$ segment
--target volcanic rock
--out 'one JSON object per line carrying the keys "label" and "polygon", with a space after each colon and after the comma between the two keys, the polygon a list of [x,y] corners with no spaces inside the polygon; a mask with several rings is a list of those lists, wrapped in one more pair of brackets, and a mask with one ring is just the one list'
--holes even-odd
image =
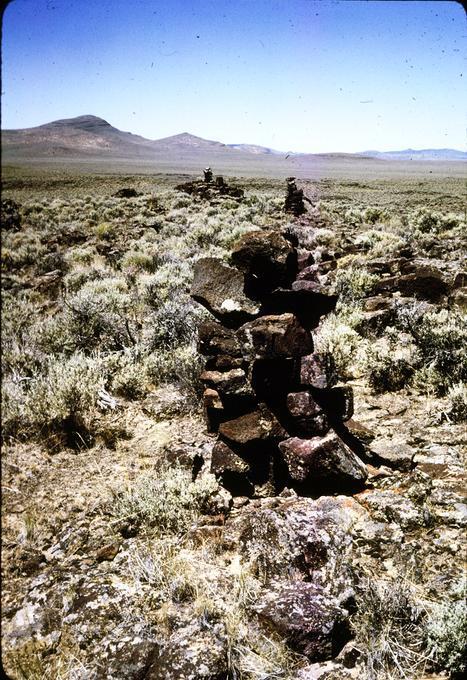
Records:
{"label": "volcanic rock", "polygon": [[310,492],[319,488],[331,486],[340,490],[358,487],[364,482],[367,476],[366,467],[360,460],[342,441],[335,433],[330,433],[324,437],[314,437],[310,439],[290,438],[280,443],[279,448],[282,452],[289,469],[291,479]]}
{"label": "volcanic rock", "polygon": [[200,258],[194,266],[194,277],[191,290],[191,296],[203,305],[217,318],[230,327],[236,327],[257,315],[260,307],[245,296],[244,289],[244,277],[239,271],[223,264],[221,260],[214,258]]}
{"label": "volcanic rock", "polygon": [[296,273],[296,252],[292,245],[280,234],[274,231],[266,232],[259,230],[245,234],[235,243],[231,256],[231,262],[239,269],[255,279],[250,279],[251,284],[259,294],[264,291],[292,281]]}
{"label": "volcanic rock", "polygon": [[216,355],[224,355],[232,357],[241,357],[241,349],[234,334],[234,332],[213,321],[207,321],[200,325],[198,331],[198,351],[205,356]]}
{"label": "volcanic rock", "polygon": [[222,423],[219,428],[220,435],[230,442],[241,445],[248,444],[255,441],[270,439],[282,439],[288,435],[271,412],[266,408],[264,404],[260,404],[258,409],[232,420]]}
{"label": "volcanic rock", "polygon": [[322,408],[313,398],[309,392],[297,392],[287,394],[287,406],[291,415],[295,417],[312,417],[323,411]]}
{"label": "volcanic rock", "polygon": [[313,347],[312,338],[308,331],[303,328],[296,317],[290,313],[288,314],[263,316],[245,324],[237,330],[237,337],[242,344],[245,356],[250,359],[298,357],[311,353]]}
{"label": "volcanic rock", "polygon": [[321,389],[325,389],[333,386],[337,380],[334,360],[330,354],[316,353],[304,356],[300,360],[300,385]]}
{"label": "volcanic rock", "polygon": [[339,605],[338,601],[327,593],[322,586],[301,581],[296,581],[291,583],[280,583],[267,592],[254,607],[260,618],[285,638],[290,646],[310,659],[316,661],[334,658],[350,637],[348,621],[348,612]]}

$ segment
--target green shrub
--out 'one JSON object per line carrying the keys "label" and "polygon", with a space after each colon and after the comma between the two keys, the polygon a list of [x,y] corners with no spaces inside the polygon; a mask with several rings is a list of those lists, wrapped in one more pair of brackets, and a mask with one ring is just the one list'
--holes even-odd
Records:
{"label": "green shrub", "polygon": [[450,387],[447,395],[450,406],[447,416],[451,421],[456,423],[466,421],[467,419],[467,383],[458,383]]}
{"label": "green shrub", "polygon": [[409,386],[420,360],[418,351],[409,335],[400,333],[389,327],[382,338],[369,345],[366,357],[365,365],[368,376],[368,381],[374,392],[379,393],[399,390]]}
{"label": "green shrub", "polygon": [[335,285],[336,293],[339,297],[339,302],[354,302],[366,297],[371,294],[377,281],[379,280],[377,276],[370,273],[361,268],[357,268],[352,265],[347,268],[339,268],[336,273]]}
{"label": "green shrub", "polygon": [[140,477],[124,491],[116,494],[110,507],[111,513],[119,520],[132,520],[150,527],[162,535],[181,535],[187,531],[200,514],[209,510],[210,499],[218,490],[218,485],[213,475],[201,475],[193,482],[191,471],[176,466],[172,467],[162,466],[150,474]]}
{"label": "green shrub", "polygon": [[422,367],[417,384],[422,391],[432,391],[437,394],[444,395],[453,384],[467,381],[467,318],[460,313],[446,310],[441,311],[426,314],[422,317],[412,326],[411,331],[420,353]]}
{"label": "green shrub", "polygon": [[79,354],[75,354],[68,359],[50,359],[43,369],[43,373],[27,382],[26,386],[19,392],[17,385],[14,389],[10,382],[6,383],[6,397],[4,405],[4,432],[6,436],[27,435],[34,436],[51,431],[70,431],[80,437],[91,430],[96,408],[99,391],[105,387],[105,376],[99,361]]}
{"label": "green shrub", "polygon": [[450,677],[463,678],[467,669],[467,607],[464,599],[453,602],[447,602],[438,604],[432,607],[428,624],[428,645],[435,660],[442,669],[449,671]]}
{"label": "green shrub", "polygon": [[361,374],[368,342],[353,329],[350,321],[345,314],[337,313],[331,313],[322,320],[314,337],[315,343],[315,351],[329,354],[333,356],[338,376],[343,380],[356,377]]}

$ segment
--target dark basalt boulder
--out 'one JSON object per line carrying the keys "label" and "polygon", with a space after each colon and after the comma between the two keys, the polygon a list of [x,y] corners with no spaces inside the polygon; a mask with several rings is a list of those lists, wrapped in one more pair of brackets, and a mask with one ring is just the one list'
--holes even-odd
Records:
{"label": "dark basalt boulder", "polygon": [[407,263],[402,269],[402,274],[383,278],[375,284],[375,292],[379,293],[384,292],[399,292],[405,296],[413,296],[422,300],[427,300],[431,302],[437,302],[449,292],[449,284],[443,271],[428,260],[414,260]]}
{"label": "dark basalt boulder", "polygon": [[287,407],[290,414],[294,417],[313,417],[322,412],[322,407],[315,401],[310,393],[305,391],[290,393],[287,396]]}
{"label": "dark basalt boulder", "polygon": [[348,612],[340,606],[338,601],[327,593],[323,587],[317,584],[300,581],[280,583],[272,587],[253,608],[263,622],[284,637],[293,649],[305,655],[309,660],[316,661],[334,658],[350,638],[350,629],[348,621]]}
{"label": "dark basalt boulder", "polygon": [[114,197],[119,198],[133,198],[142,195],[141,193],[136,191],[134,188],[130,188],[126,187],[119,190],[113,194]]}
{"label": "dark basalt boulder", "polygon": [[329,289],[313,282],[299,281],[294,283],[307,284],[311,284],[311,288],[306,286],[296,289],[277,288],[268,295],[264,297],[260,311],[262,315],[292,313],[299,319],[301,324],[308,329],[312,329],[317,327],[322,316],[329,313],[335,308],[337,301],[337,296],[329,293]]}
{"label": "dark basalt boulder", "polygon": [[11,199],[6,199],[1,201],[0,216],[0,221],[1,229],[7,231],[19,231],[21,228],[21,222],[20,205]]}
{"label": "dark basalt boulder", "polygon": [[198,351],[205,356],[220,355],[227,355],[230,357],[241,357],[242,355],[240,346],[235,336],[234,332],[213,321],[207,321],[200,325],[198,331]]}
{"label": "dark basalt boulder", "polygon": [[200,258],[194,266],[194,277],[191,289],[191,296],[205,307],[226,326],[235,328],[256,316],[259,311],[258,305],[247,297],[244,292],[244,277],[242,273],[224,264],[221,260],[214,258]]}
{"label": "dark basalt boulder", "polygon": [[337,375],[335,367],[335,362],[330,354],[316,353],[304,356],[300,359],[299,370],[299,381],[301,385],[319,389],[326,389],[332,387],[337,381]]}
{"label": "dark basalt boulder", "polygon": [[280,285],[287,285],[291,283],[296,275],[297,265],[296,251],[289,241],[276,231],[267,232],[259,230],[245,234],[235,243],[231,256],[231,263],[246,274],[247,282],[247,289],[249,294],[256,299],[260,298],[264,293]]}
{"label": "dark basalt boulder", "polygon": [[287,439],[278,445],[288,466],[290,476],[293,481],[298,484],[302,492],[313,493],[331,488],[340,491],[351,490],[360,487],[367,477],[366,467],[362,462],[353,452],[335,433],[331,432],[324,437],[314,437],[310,439],[302,439],[295,437]]}

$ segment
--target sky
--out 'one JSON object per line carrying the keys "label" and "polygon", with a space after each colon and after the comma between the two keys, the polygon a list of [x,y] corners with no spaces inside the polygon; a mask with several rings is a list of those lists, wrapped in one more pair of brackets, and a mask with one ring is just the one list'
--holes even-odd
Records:
{"label": "sky", "polygon": [[455,1],[301,0],[14,0],[5,8],[2,24],[2,129],[32,127],[58,119],[93,113],[116,127],[154,140],[183,132],[227,143],[250,143],[285,151],[317,152],[441,148],[465,149],[467,96],[466,40],[467,28],[463,6]]}

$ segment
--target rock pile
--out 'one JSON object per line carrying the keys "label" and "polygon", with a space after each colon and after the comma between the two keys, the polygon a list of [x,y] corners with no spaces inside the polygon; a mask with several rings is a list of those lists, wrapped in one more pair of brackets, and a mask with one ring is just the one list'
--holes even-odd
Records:
{"label": "rock pile", "polygon": [[294,177],[289,177],[287,180],[287,190],[284,208],[286,212],[294,214],[295,216],[299,216],[307,212],[303,201],[305,200],[311,204],[311,202],[304,194],[303,190],[297,188]]}
{"label": "rock pile", "polygon": [[287,486],[304,495],[355,490],[366,480],[366,467],[354,451],[364,451],[363,446],[343,424],[353,415],[352,389],[347,386],[338,386],[332,357],[314,352],[311,330],[317,326],[321,316],[334,309],[337,297],[328,294],[317,282],[297,278],[300,264],[294,239],[288,234],[258,230],[244,235],[235,245],[228,265],[215,258],[202,258],[196,262],[191,294],[193,298],[206,307],[216,319],[202,324],[199,330],[199,352],[208,358],[201,379],[205,386],[204,405],[209,431],[218,435],[212,453],[211,470],[233,495],[250,496],[274,496]]}
{"label": "rock pile", "polygon": [[20,205],[11,199],[6,199],[1,201],[0,219],[1,229],[4,230],[19,231],[21,227],[21,222]]}
{"label": "rock pile", "polygon": [[176,189],[205,200],[210,200],[222,197],[227,197],[241,199],[244,197],[244,191],[238,187],[232,186],[227,184],[222,176],[216,176],[213,182],[213,174],[210,168],[204,169],[204,180],[191,181],[176,186]]}

